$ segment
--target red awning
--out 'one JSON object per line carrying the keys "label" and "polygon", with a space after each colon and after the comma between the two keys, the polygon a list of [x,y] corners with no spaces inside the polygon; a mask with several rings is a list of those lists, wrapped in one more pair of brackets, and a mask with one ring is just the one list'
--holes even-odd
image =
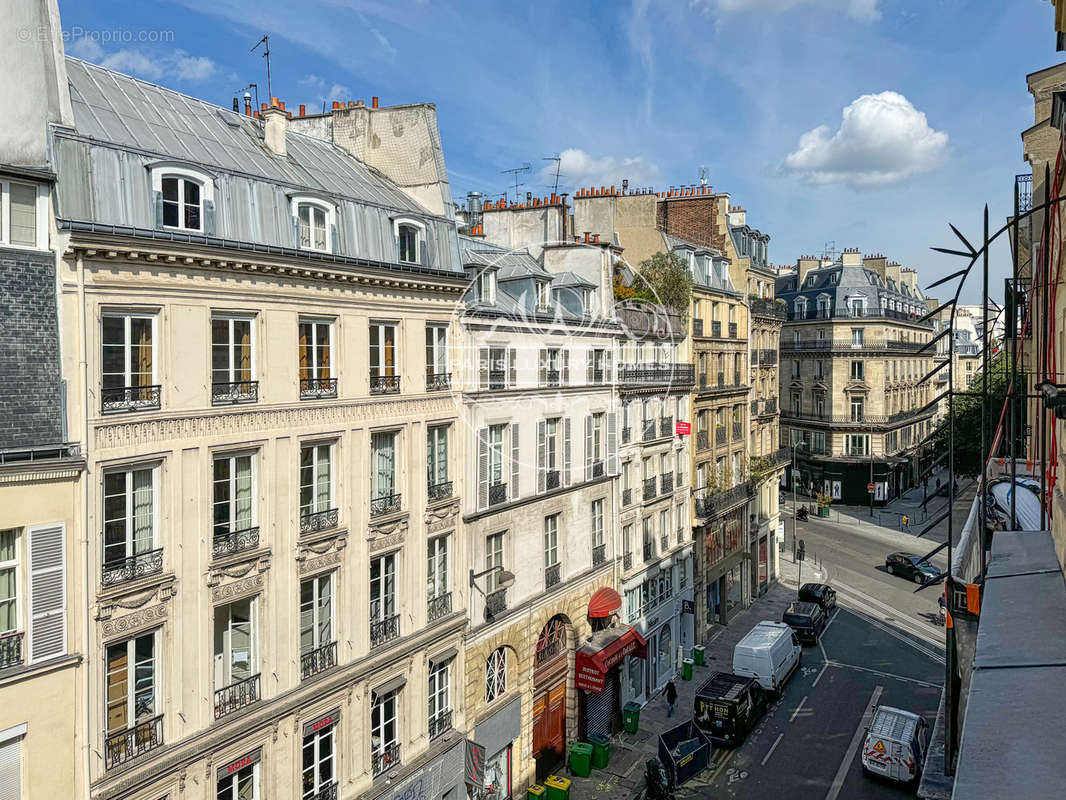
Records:
{"label": "red awning", "polygon": [[622,607],[622,600],[619,594],[613,589],[609,587],[603,587],[595,592],[589,601],[588,610],[588,616],[592,618],[608,618]]}
{"label": "red awning", "polygon": [[580,689],[596,693],[602,693],[605,687],[606,673],[621,662],[626,656],[647,657],[647,643],[643,636],[631,626],[623,629],[610,629],[594,634],[593,641],[577,650],[575,666],[575,686]]}

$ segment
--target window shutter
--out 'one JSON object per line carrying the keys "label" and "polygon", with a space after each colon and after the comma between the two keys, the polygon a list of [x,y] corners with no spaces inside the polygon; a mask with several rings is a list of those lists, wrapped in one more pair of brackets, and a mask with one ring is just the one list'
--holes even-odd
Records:
{"label": "window shutter", "polygon": [[479,348],[479,373],[478,388],[482,390],[488,388],[489,370],[489,348]]}
{"label": "window shutter", "polygon": [[607,417],[607,473],[610,475],[617,475],[619,471],[617,447],[617,421],[615,412],[608,412]]}
{"label": "window shutter", "polygon": [[206,236],[216,236],[216,216],[214,202],[210,200],[205,200],[203,204],[204,216],[204,232]]}
{"label": "window shutter", "polygon": [[564,485],[569,485],[571,481],[571,419],[568,417],[563,420],[563,460],[563,481]]}
{"label": "window shutter", "polygon": [[330,226],[330,238],[331,252],[335,254],[340,254],[339,239],[339,234],[336,224]]}
{"label": "window shutter", "polygon": [[586,383],[592,383],[593,373],[593,352],[591,349],[586,351]]}
{"label": "window shutter", "polygon": [[562,385],[569,385],[570,376],[569,371],[569,350],[562,350],[561,354],[562,360],[562,372],[561,381]]}
{"label": "window shutter", "polygon": [[513,388],[517,385],[516,360],[516,350],[513,348],[508,348],[507,352],[508,360],[508,368],[509,374],[507,387]]}
{"label": "window shutter", "polygon": [[604,381],[609,384],[613,383],[612,362],[612,352],[609,350],[605,350],[604,361]]}
{"label": "window shutter", "polygon": [[480,510],[488,507],[489,473],[488,434],[488,428],[483,428],[477,433],[478,447],[478,501],[477,505]]}
{"label": "window shutter", "polygon": [[400,260],[400,240],[398,234],[394,236],[394,262],[399,264]]}
{"label": "window shutter", "polygon": [[18,735],[0,744],[0,800],[18,800],[22,795],[21,788],[20,761],[22,736]]}
{"label": "window shutter", "polygon": [[591,480],[593,455],[592,450],[592,415],[585,416],[585,441],[584,480]]}
{"label": "window shutter", "polygon": [[154,228],[161,230],[163,227],[163,204],[162,193],[157,191],[152,191],[152,199],[154,211]]}
{"label": "window shutter", "polygon": [[519,496],[519,425],[516,423],[511,425],[511,498],[516,500]]}
{"label": "window shutter", "polygon": [[540,385],[545,385],[547,382],[547,363],[548,359],[547,350],[541,349],[538,356],[538,381]]}
{"label": "window shutter", "polygon": [[538,493],[544,492],[546,487],[546,420],[540,420],[537,424],[537,482],[537,489]]}
{"label": "window shutter", "polygon": [[65,654],[66,648],[65,524],[60,524],[29,529],[29,549],[30,583],[29,664]]}

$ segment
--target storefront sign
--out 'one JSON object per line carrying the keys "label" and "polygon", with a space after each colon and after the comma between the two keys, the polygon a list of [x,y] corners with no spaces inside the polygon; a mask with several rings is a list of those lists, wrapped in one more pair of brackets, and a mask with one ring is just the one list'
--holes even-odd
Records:
{"label": "storefront sign", "polygon": [[244,768],[259,762],[261,759],[261,748],[257,748],[256,750],[241,757],[221,767],[217,771],[217,780],[221,781]]}
{"label": "storefront sign", "polygon": [[311,722],[306,723],[303,727],[303,735],[308,736],[324,728],[337,723],[339,721],[340,707],[325,715]]}
{"label": "storefront sign", "polygon": [[476,786],[482,786],[484,780],[485,758],[485,747],[467,739],[465,754],[465,781],[470,784]]}
{"label": "storefront sign", "polygon": [[694,600],[689,600],[683,599],[681,603],[681,613],[686,614],[695,614]]}
{"label": "storefront sign", "polygon": [[676,421],[675,424],[675,431],[676,435],[690,435],[691,431],[691,423],[687,422]]}
{"label": "storefront sign", "polygon": [[606,641],[585,645],[577,651],[575,661],[575,686],[579,689],[595,693],[602,693],[605,687],[606,673],[617,665],[626,657],[634,654],[642,658],[646,657],[647,647],[646,641],[634,628],[630,627],[616,633]]}
{"label": "storefront sign", "polygon": [[783,520],[779,520],[777,524],[776,539],[778,544],[784,544],[785,538],[785,524]]}

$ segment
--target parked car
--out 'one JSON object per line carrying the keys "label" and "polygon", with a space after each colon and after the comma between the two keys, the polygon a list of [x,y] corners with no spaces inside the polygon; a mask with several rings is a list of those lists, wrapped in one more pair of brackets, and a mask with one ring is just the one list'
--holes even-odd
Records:
{"label": "parked car", "polygon": [[783,613],[781,621],[792,629],[801,643],[817,644],[819,638],[827,623],[827,617],[817,603],[795,601],[790,604]]}
{"label": "parked car", "polygon": [[788,679],[799,666],[802,658],[802,648],[796,635],[787,624],[768,621],[761,621],[735,645],[733,657],[733,674],[755,678],[763,689],[769,692],[779,693]]}
{"label": "parked car", "polygon": [[827,584],[817,583],[807,583],[800,587],[798,594],[798,600],[806,602],[816,603],[828,617],[837,604],[837,599],[835,590]]}
{"label": "parked car", "polygon": [[887,571],[891,574],[912,580],[916,583],[923,583],[940,576],[941,572],[937,567],[927,562],[921,561],[921,556],[915,554],[903,552],[896,552],[887,556],[885,564]]}
{"label": "parked car", "polygon": [[741,744],[762,717],[768,704],[768,697],[755,678],[716,671],[697,690],[694,703],[694,722],[713,742],[731,747]]}
{"label": "parked car", "polygon": [[888,706],[879,706],[875,711],[863,743],[861,761],[864,774],[869,776],[874,775],[905,783],[920,780],[928,747],[929,732],[927,723],[921,716],[911,712]]}

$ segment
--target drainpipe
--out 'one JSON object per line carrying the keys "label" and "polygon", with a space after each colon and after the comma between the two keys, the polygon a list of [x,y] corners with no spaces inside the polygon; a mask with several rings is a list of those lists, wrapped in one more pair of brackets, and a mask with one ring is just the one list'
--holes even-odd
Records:
{"label": "drainpipe", "polygon": [[91,471],[89,453],[89,399],[87,353],[87,323],[86,319],[84,255],[80,253],[77,257],[78,299],[81,333],[79,340],[79,367],[82,386],[83,421],[82,438],[83,436],[82,453],[86,463],[85,479],[82,489],[83,501],[82,530],[83,590],[87,602],[83,604],[84,628],[83,678],[86,701],[83,733],[85,737],[84,748],[84,768],[85,792],[88,797],[91,783],[91,756],[93,739],[91,735],[92,701],[91,683],[89,676],[92,648],[90,638],[91,630],[88,598],[91,578],[88,520],[89,514],[89,487]]}

